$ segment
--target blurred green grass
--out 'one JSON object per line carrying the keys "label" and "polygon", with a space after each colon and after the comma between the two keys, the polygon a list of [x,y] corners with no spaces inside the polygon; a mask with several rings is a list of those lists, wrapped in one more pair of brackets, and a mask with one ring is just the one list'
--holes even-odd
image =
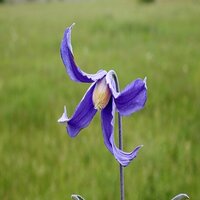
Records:
{"label": "blurred green grass", "polygon": [[140,144],[145,144],[137,158],[130,166],[125,169],[125,189],[126,199],[140,199],[144,200],[155,199],[169,199],[177,193],[185,192],[194,200],[198,200],[200,196],[200,161],[199,157],[200,145],[200,109],[199,105],[200,63],[199,51],[200,31],[200,4],[196,1],[158,1],[153,4],[139,4],[129,0],[121,1],[94,1],[42,4],[0,5],[0,199],[6,200],[31,199],[43,200],[48,199],[70,199],[71,193],[79,193],[87,199],[119,199],[119,186],[118,164],[105,148],[101,131],[99,113],[88,128],[82,131],[76,139],[70,139],[65,132],[65,128],[56,122],[63,110],[63,105],[67,105],[68,112],[71,114],[89,86],[72,82],[66,74],[59,55],[59,48],[64,29],[73,23],[77,22],[72,34],[72,42],[77,63],[87,72],[92,73],[102,68],[108,70],[112,68],[118,73],[121,89],[135,78],[148,76],[148,99],[145,109],[131,116],[123,119],[124,141],[124,146],[127,151]]}

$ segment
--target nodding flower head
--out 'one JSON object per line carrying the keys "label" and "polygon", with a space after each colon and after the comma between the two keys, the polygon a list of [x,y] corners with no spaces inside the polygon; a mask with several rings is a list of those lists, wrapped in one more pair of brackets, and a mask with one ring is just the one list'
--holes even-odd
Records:
{"label": "nodding flower head", "polygon": [[112,69],[108,72],[104,70],[100,70],[95,74],[89,74],[84,72],[76,65],[72,49],[71,40],[71,31],[74,24],[65,30],[63,39],[61,43],[60,54],[67,73],[72,80],[81,83],[92,83],[81,100],[72,116],[68,119],[66,108],[64,108],[64,112],[58,121],[59,122],[65,124],[68,133],[70,137],[74,137],[79,134],[80,131],[88,126],[99,109],[101,116],[101,122],[103,135],[105,144],[108,150],[113,154],[116,159],[121,165],[126,166],[137,156],[137,153],[141,146],[136,147],[134,150],[129,153],[125,152],[121,150],[115,145],[114,136],[114,117],[116,109],[122,116],[126,116],[138,111],[144,107],[147,97],[146,93],[147,89],[146,84],[146,79],[141,79],[139,78],[132,82],[124,88],[121,92],[117,91],[117,87],[113,82],[113,74],[116,74]]}
{"label": "nodding flower head", "polygon": [[107,84],[106,83],[106,79],[104,76],[104,78],[97,82],[93,92],[93,94],[92,98],[95,109],[100,110],[104,109],[107,105],[110,99],[111,95],[110,89],[109,88]]}

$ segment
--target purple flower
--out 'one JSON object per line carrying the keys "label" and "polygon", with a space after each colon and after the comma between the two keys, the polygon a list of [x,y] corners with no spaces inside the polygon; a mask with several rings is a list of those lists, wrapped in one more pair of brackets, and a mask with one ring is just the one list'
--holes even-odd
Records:
{"label": "purple flower", "polygon": [[67,72],[70,77],[73,81],[85,83],[92,83],[91,85],[78,105],[72,117],[68,118],[67,114],[66,107],[64,107],[64,112],[58,122],[65,124],[68,132],[69,136],[74,137],[84,128],[88,126],[92,120],[98,109],[101,113],[101,122],[104,140],[104,142],[108,150],[112,153],[119,163],[123,166],[127,166],[137,155],[137,153],[141,146],[136,147],[132,152],[128,153],[121,150],[115,145],[114,136],[114,117],[116,109],[123,117],[129,115],[143,108],[145,104],[147,98],[146,93],[147,88],[146,85],[146,80],[137,79],[128,85],[119,93],[116,88],[117,87],[113,77],[114,77],[115,73],[113,70],[106,72],[105,70],[101,70],[94,74],[88,74],[82,71],[76,64],[74,60],[71,43],[71,31],[74,24],[65,30],[63,39],[61,45],[60,51],[62,60],[65,66]]}

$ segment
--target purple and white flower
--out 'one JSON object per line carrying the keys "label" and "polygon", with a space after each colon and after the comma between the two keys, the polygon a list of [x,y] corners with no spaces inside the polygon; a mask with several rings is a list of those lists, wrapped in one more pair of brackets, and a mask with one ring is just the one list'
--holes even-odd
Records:
{"label": "purple and white flower", "polygon": [[116,88],[117,87],[113,77],[114,77],[115,73],[113,70],[106,72],[105,70],[101,70],[94,74],[89,74],[84,72],[76,65],[73,54],[71,43],[71,31],[74,24],[73,24],[65,30],[63,39],[61,45],[60,51],[62,60],[65,66],[66,71],[72,80],[76,82],[87,83],[91,83],[91,85],[78,105],[73,115],[69,118],[67,115],[66,107],[64,107],[64,112],[58,122],[66,124],[67,131],[70,137],[75,137],[81,130],[89,125],[97,111],[101,111],[101,122],[103,135],[105,144],[107,148],[114,156],[119,163],[123,166],[127,166],[137,155],[138,150],[140,149],[142,145],[136,147],[133,151],[128,153],[121,150],[115,145],[114,136],[114,116],[116,111],[120,113],[120,115],[125,116],[129,115],[143,108],[145,104],[147,98],[147,94],[146,79],[137,79],[128,85],[119,93]]}

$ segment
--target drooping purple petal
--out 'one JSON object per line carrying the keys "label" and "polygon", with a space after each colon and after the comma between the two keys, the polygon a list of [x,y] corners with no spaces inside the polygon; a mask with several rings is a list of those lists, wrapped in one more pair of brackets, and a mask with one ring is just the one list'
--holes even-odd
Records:
{"label": "drooping purple petal", "polygon": [[73,54],[71,42],[71,31],[74,24],[73,24],[65,30],[63,39],[61,43],[60,51],[62,60],[65,66],[67,72],[72,80],[78,82],[83,82],[88,83],[93,82],[100,79],[104,76],[105,76],[107,72],[103,70],[98,71],[96,74],[88,74],[82,71],[75,63]]}
{"label": "drooping purple petal", "polygon": [[140,146],[136,147],[132,152],[128,153],[123,151],[116,147],[114,139],[114,120],[115,106],[113,100],[114,99],[111,99],[106,107],[106,108],[103,109],[101,113],[102,127],[103,132],[104,142],[109,151],[113,154],[117,161],[124,167],[128,165],[137,155],[138,150],[142,147]]}
{"label": "drooping purple petal", "polygon": [[122,166],[126,167],[133,159],[137,157],[137,154],[139,150],[142,146],[142,145],[136,147],[133,151],[128,153],[123,151],[116,147],[115,142],[114,144],[114,139],[113,135],[110,139],[111,143],[113,147],[113,153],[115,157]]}
{"label": "drooping purple petal", "polygon": [[115,102],[117,109],[120,113],[120,114],[125,116],[128,115],[129,115],[143,108],[146,102],[147,96],[147,90],[146,83],[146,79],[142,80],[143,79],[136,79],[136,80],[131,83],[132,84],[127,85],[123,91],[115,98]]}
{"label": "drooping purple petal", "polygon": [[101,120],[102,130],[103,134],[104,142],[108,150],[113,154],[112,143],[111,145],[110,138],[111,136],[114,132],[113,127],[114,129],[114,119],[113,119],[114,117],[112,113],[112,106],[113,102],[112,104],[113,99],[111,98],[108,104],[101,112]]}
{"label": "drooping purple petal", "polygon": [[64,112],[60,119],[59,118],[58,122],[63,123],[65,123],[67,127],[67,131],[68,133],[71,137],[75,137],[80,131],[82,129],[88,126],[91,121],[96,113],[97,111],[94,107],[92,100],[92,95],[94,90],[95,84],[95,83],[91,85],[91,86],[86,93],[80,102],[71,118],[68,118],[67,115],[66,109],[65,107]]}

